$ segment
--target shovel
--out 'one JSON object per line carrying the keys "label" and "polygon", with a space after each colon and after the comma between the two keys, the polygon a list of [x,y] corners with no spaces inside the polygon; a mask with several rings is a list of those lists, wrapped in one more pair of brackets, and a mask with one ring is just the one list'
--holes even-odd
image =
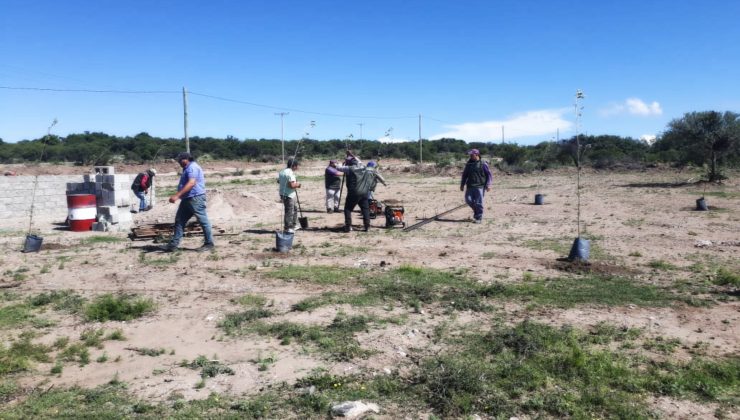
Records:
{"label": "shovel", "polygon": [[300,225],[302,229],[307,229],[308,227],[308,218],[303,216],[299,198],[297,190],[296,191],[296,199],[300,216],[298,219]]}

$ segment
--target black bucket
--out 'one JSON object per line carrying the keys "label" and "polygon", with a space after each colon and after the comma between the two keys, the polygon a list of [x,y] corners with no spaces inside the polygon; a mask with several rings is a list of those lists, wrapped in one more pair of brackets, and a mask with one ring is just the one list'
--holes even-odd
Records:
{"label": "black bucket", "polygon": [[708,211],[708,207],[706,201],[704,197],[702,197],[696,200],[696,210],[699,211]]}
{"label": "black bucket", "polygon": [[302,229],[307,229],[309,224],[308,223],[308,217],[298,217],[299,223]]}
{"label": "black bucket", "polygon": [[26,237],[23,250],[21,251],[24,253],[33,252],[37,252],[41,249],[43,238],[39,236],[35,235],[28,234]]}
{"label": "black bucket", "polygon": [[534,204],[537,205],[543,205],[544,203],[544,195],[542,194],[537,194],[535,195]]}
{"label": "black bucket", "polygon": [[277,231],[276,234],[276,248],[278,252],[285,253],[289,252],[292,248],[292,245],[294,237],[294,233],[285,232],[281,232]]}
{"label": "black bucket", "polygon": [[569,254],[568,259],[570,261],[581,261],[585,262],[588,261],[590,254],[590,241],[579,237],[575,239]]}

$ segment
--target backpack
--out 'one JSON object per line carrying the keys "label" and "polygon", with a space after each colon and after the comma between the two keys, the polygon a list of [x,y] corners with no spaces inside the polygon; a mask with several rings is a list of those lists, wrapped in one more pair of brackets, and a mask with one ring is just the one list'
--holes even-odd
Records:
{"label": "backpack", "polygon": [[348,187],[351,193],[361,196],[367,195],[374,187],[377,181],[375,179],[375,172],[366,168],[365,166],[357,166],[350,169],[351,175],[348,179]]}

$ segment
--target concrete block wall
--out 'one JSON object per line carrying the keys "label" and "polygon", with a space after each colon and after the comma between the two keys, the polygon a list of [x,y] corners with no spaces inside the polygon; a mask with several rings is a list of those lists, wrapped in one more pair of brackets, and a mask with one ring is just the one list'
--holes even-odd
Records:
{"label": "concrete block wall", "polygon": [[[116,174],[115,176],[107,174],[95,175],[73,175],[61,176],[57,175],[27,176],[0,176],[0,227],[3,227],[3,221],[16,222],[20,220],[29,218],[33,196],[34,220],[52,220],[56,222],[65,222],[68,213],[67,204],[67,191],[71,194],[96,194],[99,201],[105,191],[106,197],[113,208],[124,214],[122,220],[130,220],[129,210],[131,203],[138,201],[130,190],[130,185],[134,176],[129,174]],[[96,177],[110,177],[110,183],[96,183]],[[38,177],[35,195],[32,195],[36,179]],[[98,202],[99,207],[104,204]]]}
{"label": "concrete block wall", "polygon": [[38,177],[35,194],[32,194],[34,190],[34,183],[37,177],[31,176],[8,176],[0,177],[0,226],[3,220],[18,219],[28,219],[33,201],[34,211],[34,218],[59,220],[63,222],[67,216],[67,209],[66,192],[68,183],[83,183],[83,175],[67,176],[44,175]]}

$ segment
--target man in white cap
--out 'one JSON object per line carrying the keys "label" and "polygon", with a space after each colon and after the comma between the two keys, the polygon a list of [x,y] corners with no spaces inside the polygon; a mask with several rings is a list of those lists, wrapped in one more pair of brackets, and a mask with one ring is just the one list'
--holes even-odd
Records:
{"label": "man in white cap", "polygon": [[132,183],[131,188],[135,195],[140,201],[139,208],[139,212],[150,210],[152,207],[150,202],[149,204],[146,195],[149,189],[152,185],[153,178],[156,174],[156,170],[153,168],[148,169],[148,170],[138,174]]}

